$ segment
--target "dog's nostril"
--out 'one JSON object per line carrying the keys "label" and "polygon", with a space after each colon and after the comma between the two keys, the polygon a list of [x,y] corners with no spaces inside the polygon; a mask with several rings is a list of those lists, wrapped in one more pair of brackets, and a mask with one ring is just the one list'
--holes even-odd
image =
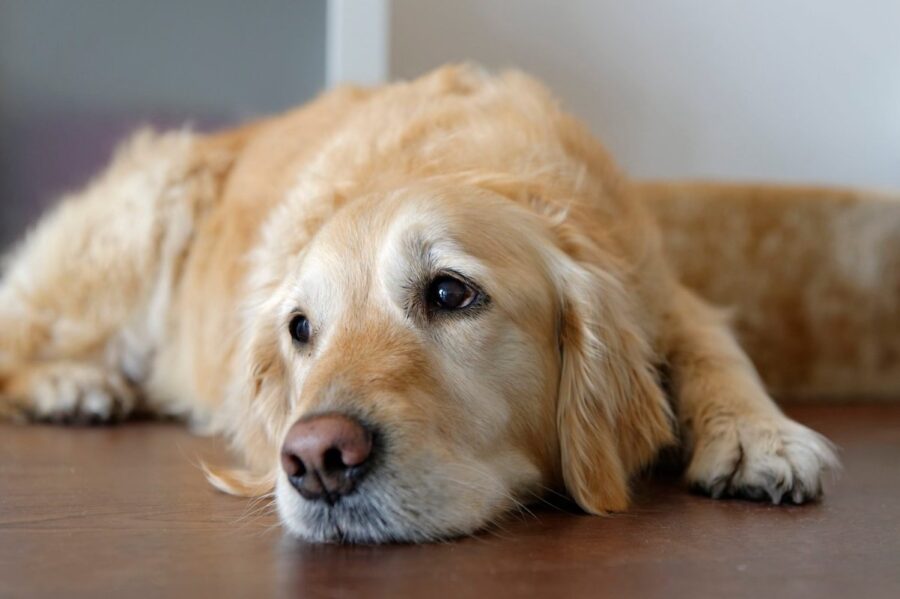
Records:
{"label": "dog's nostril", "polygon": [[285,472],[290,477],[303,477],[306,473],[306,467],[300,458],[294,455],[286,454],[283,459]]}
{"label": "dog's nostril", "polygon": [[323,454],[323,469],[327,472],[334,472],[345,469],[348,467],[343,460],[342,452],[336,447],[331,447]]}

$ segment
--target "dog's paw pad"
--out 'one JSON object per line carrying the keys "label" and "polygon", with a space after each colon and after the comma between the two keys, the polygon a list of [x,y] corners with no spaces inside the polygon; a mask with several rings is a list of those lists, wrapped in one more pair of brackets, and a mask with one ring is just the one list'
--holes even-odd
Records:
{"label": "dog's paw pad", "polygon": [[826,471],[837,469],[838,462],[831,444],[819,434],[784,417],[775,419],[736,421],[698,439],[691,460],[687,475],[692,487],[715,498],[736,497],[781,504],[790,502],[800,504],[817,499],[822,494],[822,480]]}

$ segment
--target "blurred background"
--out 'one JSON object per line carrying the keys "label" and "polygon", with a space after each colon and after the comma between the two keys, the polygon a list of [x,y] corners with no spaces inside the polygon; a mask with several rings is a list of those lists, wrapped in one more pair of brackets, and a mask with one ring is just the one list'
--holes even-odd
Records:
{"label": "blurred background", "polygon": [[519,67],[543,79],[607,146],[629,173],[644,178],[711,178],[900,188],[900,3],[895,0],[794,0],[718,1],[698,0],[623,2],[619,0],[255,0],[0,0],[0,247],[6,247],[59,193],[79,187],[106,162],[116,141],[136,126],[213,128],[290,107],[341,81],[368,83],[416,76],[447,61],[474,60],[492,68]]}

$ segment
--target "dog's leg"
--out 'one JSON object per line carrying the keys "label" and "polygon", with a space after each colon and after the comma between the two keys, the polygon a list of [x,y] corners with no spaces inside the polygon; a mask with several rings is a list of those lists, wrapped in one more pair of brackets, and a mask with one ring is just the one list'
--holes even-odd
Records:
{"label": "dog's leg", "polygon": [[667,350],[677,411],[690,455],[687,477],[693,486],[715,497],[732,496],[799,503],[816,498],[821,494],[823,472],[838,464],[829,442],[817,433],[785,416],[768,395],[754,368],[729,331],[721,314],[686,290],[679,290],[668,326]]}
{"label": "dog's leg", "polygon": [[184,133],[161,135],[141,133],[120,150],[111,166],[85,190],[66,199],[46,216],[9,258],[0,281],[0,416],[22,416],[39,419],[89,421],[106,420],[127,416],[138,403],[143,364],[141,358],[153,351],[154,335],[165,335],[165,300],[189,235],[196,204],[196,173],[190,169],[191,135]]}

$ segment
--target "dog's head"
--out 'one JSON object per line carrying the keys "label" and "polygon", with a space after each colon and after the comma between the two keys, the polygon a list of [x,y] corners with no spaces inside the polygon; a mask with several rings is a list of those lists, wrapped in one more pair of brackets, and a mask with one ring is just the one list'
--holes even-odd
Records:
{"label": "dog's head", "polygon": [[382,542],[394,540],[423,541],[473,532],[549,489],[564,487],[588,512],[601,513],[626,507],[629,479],[671,436],[668,414],[643,334],[635,324],[625,289],[594,243],[579,238],[564,222],[479,187],[418,186],[356,199],[327,217],[315,218],[314,233],[284,217],[270,232],[269,250],[256,257],[261,270],[257,299],[249,309],[245,353],[248,372],[241,394],[250,399],[239,440],[255,461],[274,472],[277,507],[287,529],[304,538],[319,541]]}

